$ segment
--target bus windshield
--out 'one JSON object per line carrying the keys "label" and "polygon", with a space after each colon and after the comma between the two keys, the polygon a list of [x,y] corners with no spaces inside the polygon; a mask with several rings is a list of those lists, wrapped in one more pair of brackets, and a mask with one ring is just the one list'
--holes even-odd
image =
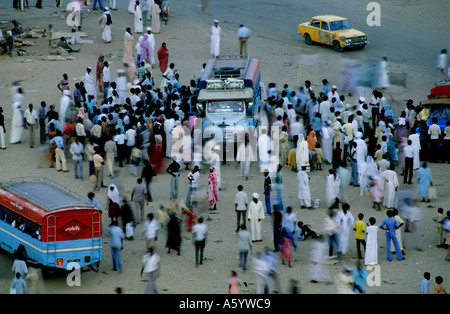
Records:
{"label": "bus windshield", "polygon": [[243,101],[226,101],[222,102],[212,102],[208,103],[207,107],[207,111],[210,115],[215,113],[219,114],[230,113],[238,113],[245,112],[245,105]]}

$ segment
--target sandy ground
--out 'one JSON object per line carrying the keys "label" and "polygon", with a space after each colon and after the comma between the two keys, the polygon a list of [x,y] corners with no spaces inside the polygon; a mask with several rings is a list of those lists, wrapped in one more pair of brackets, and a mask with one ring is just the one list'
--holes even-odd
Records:
{"label": "sandy ground", "polygon": [[[230,270],[238,268],[237,242],[235,235],[235,216],[233,203],[237,185],[242,184],[246,193],[258,192],[262,196],[263,178],[256,166],[252,167],[250,180],[244,181],[238,175],[238,170],[234,163],[221,169],[227,188],[220,192],[217,214],[204,214],[210,231],[205,251],[206,262],[200,268],[195,268],[192,236],[184,231],[181,255],[167,254],[165,247],[166,234],[161,232],[156,245],[161,258],[161,276],[157,283],[161,293],[180,294],[185,293],[206,294],[226,293]],[[87,66],[95,67],[98,56],[102,54],[110,64],[113,79],[117,70],[122,68],[123,43],[121,39],[126,26],[133,26],[133,16],[124,10],[113,11],[113,43],[103,44],[97,20],[101,13],[89,11],[84,15],[83,30],[94,43],[75,45],[82,50],[71,55],[76,59],[69,61],[46,61],[50,51],[47,38],[27,39],[36,45],[24,48],[30,55],[10,58],[5,55],[0,57],[0,103],[5,112],[8,140],[10,129],[9,109],[11,104],[10,89],[12,81],[20,81],[25,91],[25,104],[33,103],[37,109],[41,100],[59,106],[60,93],[56,86],[63,73],[68,73],[71,88],[83,77]],[[403,239],[406,250],[406,260],[389,262],[385,259],[385,240],[382,231],[378,233],[381,286],[368,288],[368,293],[392,294],[400,293],[413,294],[418,292],[417,286],[425,271],[431,272],[433,288],[435,276],[444,276],[444,285],[448,279],[448,263],[444,261],[445,250],[436,247],[437,232],[432,218],[441,206],[446,212],[449,201],[446,188],[448,184],[448,164],[430,164],[439,198],[427,206],[420,202],[422,211],[421,252],[414,250],[411,233],[403,233]],[[320,80],[326,73],[330,82],[338,82],[339,56],[323,47],[308,47],[296,38],[291,42],[278,42],[267,36],[256,34],[249,42],[250,53],[261,60],[261,70],[264,83],[277,82],[280,88],[284,83],[299,84],[311,77],[316,89],[320,89]],[[200,74],[201,64],[209,58],[209,26],[213,17],[199,14],[199,3],[183,4],[174,1],[175,6],[168,25],[161,24],[161,33],[156,35],[156,51],[166,41],[170,54],[170,61],[175,63],[183,83]],[[54,276],[45,280],[45,292],[50,293],[79,293],[83,294],[112,293],[115,287],[122,287],[125,293],[143,293],[144,285],[139,276],[145,245],[140,236],[142,225],[138,225],[135,231],[137,235],[134,241],[125,241],[123,253],[124,273],[113,272],[108,239],[104,236],[103,259],[98,272],[82,272],[81,287],[68,287],[65,276]],[[63,184],[84,195],[91,191],[92,185],[88,180],[80,181],[73,178],[72,161],[68,161],[69,173],[59,173],[45,166],[37,168],[41,155],[37,144],[33,150],[28,146],[28,134],[24,132],[21,144],[8,145],[6,150],[0,151],[0,180],[23,176],[45,176]],[[328,166],[324,165],[323,170],[310,172],[312,196],[322,200],[321,206],[315,210],[299,209],[296,174],[286,167],[283,171],[285,186],[285,204],[293,206],[299,219],[313,226],[319,233],[323,233],[323,220],[326,214],[325,201],[325,182]],[[408,97],[418,102],[424,99],[434,79],[434,72],[418,73],[410,63],[406,64],[399,60],[391,60],[392,71],[408,73],[408,87],[394,86],[385,93],[397,113]],[[280,264],[279,273],[282,292],[287,293],[290,278],[298,279],[302,294],[335,293],[336,285],[310,284],[308,265],[311,240],[299,243],[292,268]],[[29,9],[24,13],[7,8],[0,12],[0,21],[17,19],[27,27],[39,26],[45,28],[51,23],[55,30],[68,31],[64,15],[57,9],[47,6],[43,10]],[[436,6],[428,7],[421,1],[409,1],[407,8],[386,1],[382,3],[396,12],[402,9],[403,14],[440,25],[438,20],[425,18],[438,13]],[[385,217],[385,208],[380,212],[373,211],[369,197],[359,197],[359,188],[348,188],[353,216],[364,213],[366,222],[371,215],[381,222]],[[160,204],[168,206],[169,177],[163,173],[157,177],[151,188],[154,200],[145,212],[155,212]],[[238,46],[234,25],[222,23],[221,54],[237,54]],[[0,293],[7,293],[12,279],[12,257],[3,252],[0,255]],[[320,66],[310,73],[301,70],[297,63],[302,53],[317,53],[324,58]],[[125,168],[116,168],[120,175],[114,180],[105,177],[105,184],[119,182],[123,187],[121,192],[129,195],[136,178]],[[341,270],[343,264],[354,265],[356,260],[354,233],[350,233],[349,252],[339,264],[329,266],[332,276]],[[272,223],[269,216],[263,222],[263,242],[254,244],[254,253],[262,251],[266,245],[272,246]],[[254,276],[251,271],[239,272],[240,279],[249,283],[248,287],[241,287],[241,293],[255,293]],[[180,195],[184,200],[187,190],[187,172],[183,171],[180,180]],[[344,57],[362,61],[362,53],[350,52]],[[102,206],[106,204],[105,188],[96,195]],[[417,195],[417,184],[410,186],[400,185],[400,189],[410,189]],[[162,78],[157,67],[153,72],[156,82]],[[207,173],[201,172],[201,183],[207,184]],[[103,225],[106,231],[109,221],[105,212]],[[3,29],[10,28],[10,24],[0,24]],[[434,68],[434,59],[429,67]],[[39,139],[36,132],[35,143]],[[422,14],[417,17],[418,9]]]}

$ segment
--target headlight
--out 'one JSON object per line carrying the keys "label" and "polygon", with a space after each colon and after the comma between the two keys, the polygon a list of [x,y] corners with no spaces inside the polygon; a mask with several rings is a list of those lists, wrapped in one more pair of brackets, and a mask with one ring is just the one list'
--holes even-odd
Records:
{"label": "headlight", "polygon": [[350,43],[351,41],[351,39],[346,39],[345,41],[346,43]]}

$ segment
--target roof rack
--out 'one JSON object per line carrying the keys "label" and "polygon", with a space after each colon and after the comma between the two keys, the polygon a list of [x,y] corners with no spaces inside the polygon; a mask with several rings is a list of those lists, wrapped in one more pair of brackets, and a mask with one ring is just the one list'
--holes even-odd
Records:
{"label": "roof rack", "polygon": [[244,78],[246,72],[250,63],[250,57],[247,55],[223,55],[215,58],[213,63],[211,72],[209,74],[208,79],[216,79],[239,78]]}
{"label": "roof rack", "polygon": [[58,209],[70,207],[94,207],[94,205],[89,202],[87,198],[64,186],[46,177],[38,177],[30,176],[28,177],[19,177],[10,179],[0,182],[0,187],[11,192],[44,209],[50,212]]}

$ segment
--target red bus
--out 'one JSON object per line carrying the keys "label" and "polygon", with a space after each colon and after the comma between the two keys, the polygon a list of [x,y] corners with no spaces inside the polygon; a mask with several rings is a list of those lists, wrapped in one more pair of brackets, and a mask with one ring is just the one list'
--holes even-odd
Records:
{"label": "red bus", "polygon": [[88,266],[94,269],[99,266],[102,256],[102,212],[91,203],[88,198],[80,195],[66,187],[50,179],[43,177],[21,177],[0,182],[0,247],[13,254],[21,254],[25,259],[42,265],[46,268],[52,268],[67,269],[68,263],[78,263],[80,267]]}

